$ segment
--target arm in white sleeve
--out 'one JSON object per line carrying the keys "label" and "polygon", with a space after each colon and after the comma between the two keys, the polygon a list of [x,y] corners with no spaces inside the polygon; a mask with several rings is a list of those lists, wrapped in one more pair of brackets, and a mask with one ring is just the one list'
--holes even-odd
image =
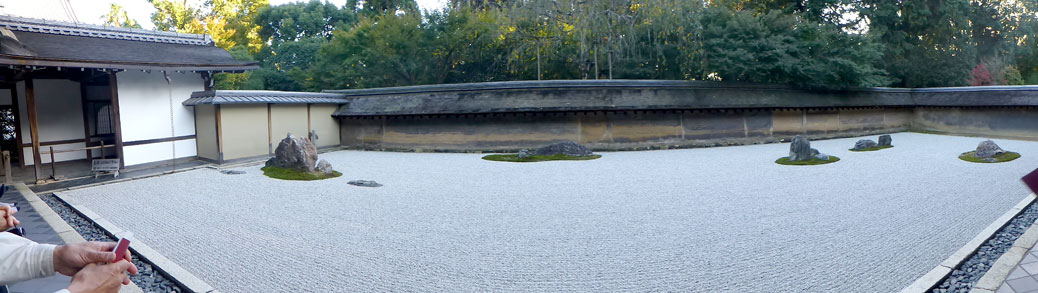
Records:
{"label": "arm in white sleeve", "polygon": [[0,284],[9,284],[26,280],[51,276],[55,274],[53,263],[53,255],[56,245],[44,244],[40,244],[13,234],[9,233],[0,232]]}

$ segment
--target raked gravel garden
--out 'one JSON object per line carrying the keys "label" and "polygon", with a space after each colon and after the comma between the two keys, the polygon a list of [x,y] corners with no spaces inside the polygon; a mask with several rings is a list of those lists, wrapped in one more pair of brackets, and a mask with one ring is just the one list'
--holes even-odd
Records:
{"label": "raked gravel garden", "polygon": [[[1018,179],[1038,166],[1038,142],[995,139],[1002,148],[1023,154],[1021,158],[1006,163],[982,164],[960,161],[957,156],[976,147],[982,138],[895,132],[892,148],[870,152],[850,152],[857,138],[812,141],[810,146],[824,153],[841,157],[839,162],[813,166],[784,166],[773,162],[788,153],[789,143],[693,149],[601,153],[597,160],[523,163],[485,161],[480,154],[411,153],[340,151],[322,154],[343,176],[319,181],[285,181],[264,177],[259,165],[233,169],[246,172],[237,176],[204,169],[58,193],[62,198],[89,207],[222,292],[368,291],[594,291],[887,292],[900,290],[930,270],[1030,193]],[[358,187],[346,183],[358,179],[378,181],[383,187]]]}

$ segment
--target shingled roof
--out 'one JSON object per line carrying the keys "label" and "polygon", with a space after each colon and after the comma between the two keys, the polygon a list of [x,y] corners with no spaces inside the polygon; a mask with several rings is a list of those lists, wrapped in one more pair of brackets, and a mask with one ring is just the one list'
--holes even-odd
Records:
{"label": "shingled roof", "polygon": [[270,91],[219,90],[214,91],[206,91],[194,92],[189,99],[184,101],[183,105],[188,106],[192,106],[204,104],[309,104],[344,104],[348,102],[342,94],[324,93],[296,92]]}
{"label": "shingled roof", "polygon": [[258,69],[254,62],[237,61],[225,50],[216,46],[212,39],[205,35],[187,34],[59,22],[10,16],[0,16],[0,64],[49,67],[166,70],[233,72]]}

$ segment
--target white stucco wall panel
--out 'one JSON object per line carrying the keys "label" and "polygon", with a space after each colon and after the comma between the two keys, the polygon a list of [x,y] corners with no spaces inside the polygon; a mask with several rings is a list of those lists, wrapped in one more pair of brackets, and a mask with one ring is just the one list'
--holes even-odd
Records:
{"label": "white stucco wall panel", "polygon": [[[162,72],[125,71],[117,74],[118,82],[119,106],[122,131],[122,140],[126,142],[182,136],[195,134],[194,116],[191,108],[183,106],[182,102],[190,97],[191,92],[204,90],[204,84],[200,75],[193,73],[181,73],[171,72],[166,74],[169,78],[168,82]],[[124,164],[128,166],[133,165],[173,159],[173,143],[168,142],[124,147]],[[194,156],[197,152],[194,139],[190,140],[177,141],[176,158]]]}
{"label": "white stucco wall panel", "polygon": [[[176,150],[176,158],[192,157],[196,156],[196,148],[194,139],[180,141],[156,143],[123,147],[125,157],[124,164],[128,167],[135,165],[154,162],[164,160],[168,160],[173,158],[173,147],[175,142]],[[154,160],[154,158],[165,158],[160,160]]]}
{"label": "white stucco wall panel", "polygon": [[[40,142],[84,139],[83,125],[82,106],[79,83],[71,80],[55,79],[34,79],[33,84],[37,111],[38,133]],[[17,90],[19,109],[19,117],[21,129],[20,134],[22,143],[31,145],[31,124],[29,120],[25,95],[25,84],[23,80],[16,85]],[[85,151],[54,154],[57,162],[87,158]],[[55,150],[63,150],[81,148],[85,147],[85,143],[73,143],[53,146]],[[24,147],[23,152],[26,165],[33,165],[32,147]],[[50,163],[50,154],[41,154],[41,162]],[[47,152],[48,148],[45,146],[40,149]]]}

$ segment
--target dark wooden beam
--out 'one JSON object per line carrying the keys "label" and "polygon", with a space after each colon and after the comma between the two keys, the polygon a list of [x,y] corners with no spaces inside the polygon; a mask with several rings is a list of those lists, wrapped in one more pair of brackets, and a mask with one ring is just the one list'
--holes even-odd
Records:
{"label": "dark wooden beam", "polygon": [[27,112],[30,125],[30,133],[31,137],[35,177],[37,182],[41,180],[41,173],[40,166],[42,162],[40,154],[40,144],[38,130],[38,121],[34,89],[33,80],[30,75],[30,78],[26,79],[24,83],[25,85],[25,95],[27,108]]}
{"label": "dark wooden beam", "polygon": [[184,140],[192,139],[196,138],[196,135],[186,135],[182,136],[152,139],[123,142],[123,146],[129,146],[149,144],[155,143],[170,142]]}
{"label": "dark wooden beam", "polygon": [[[84,82],[80,82],[80,86],[81,104],[83,115],[84,141],[86,147],[91,146],[90,125],[88,117],[89,117],[89,114],[86,85]],[[87,159],[89,160],[93,158],[92,154],[92,150],[88,149],[86,151]]]}
{"label": "dark wooden beam", "polygon": [[[71,139],[69,140],[51,141],[39,142],[40,147],[41,146],[49,146],[67,144],[84,142],[87,140],[83,139]],[[30,144],[21,144],[22,147],[31,147],[34,145]]]}
{"label": "dark wooden beam", "polygon": [[119,106],[118,92],[116,72],[109,72],[109,86],[111,94],[111,103],[110,107],[112,111],[112,122],[115,134],[115,138],[116,152],[120,162],[120,169],[125,169],[125,159],[123,153],[123,146]]}
{"label": "dark wooden beam", "polygon": [[312,130],[311,123],[311,104],[307,104],[307,121],[308,127],[306,137],[309,138]]}

